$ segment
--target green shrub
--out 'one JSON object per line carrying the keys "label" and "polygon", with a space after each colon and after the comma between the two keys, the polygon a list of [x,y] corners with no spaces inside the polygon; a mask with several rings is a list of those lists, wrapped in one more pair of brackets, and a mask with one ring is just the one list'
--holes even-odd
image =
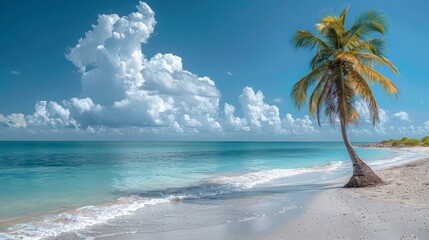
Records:
{"label": "green shrub", "polygon": [[380,143],[384,144],[392,144],[390,145],[394,147],[407,146],[411,147],[418,146],[422,146],[429,147],[429,136],[426,136],[420,139],[410,139],[406,137],[404,137],[400,139],[393,139],[385,140]]}
{"label": "green shrub", "polygon": [[400,140],[393,140],[392,142],[392,146],[396,147],[397,146],[403,145],[403,142]]}
{"label": "green shrub", "polygon": [[410,146],[419,146],[420,144],[420,140],[418,139],[407,139],[404,143],[405,145]]}

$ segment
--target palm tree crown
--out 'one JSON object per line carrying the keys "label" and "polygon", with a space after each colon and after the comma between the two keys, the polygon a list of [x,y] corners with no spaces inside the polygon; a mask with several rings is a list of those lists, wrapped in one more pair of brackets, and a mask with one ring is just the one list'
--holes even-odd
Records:
{"label": "palm tree crown", "polygon": [[373,125],[378,121],[378,107],[369,84],[379,83],[387,94],[398,95],[398,90],[394,83],[373,68],[380,66],[388,66],[394,73],[399,74],[398,70],[386,57],[385,39],[373,37],[377,34],[385,34],[387,27],[387,18],[384,14],[374,10],[362,13],[349,29],[346,29],[346,19],[349,7],[345,7],[340,16],[325,16],[316,26],[318,36],[303,30],[297,31],[294,38],[296,48],[302,47],[316,50],[316,55],[310,60],[311,72],[298,81],[294,86],[291,95],[297,107],[301,108],[307,100],[307,91],[317,83],[309,99],[309,111],[312,116],[317,115],[317,119],[320,126],[320,113],[323,109],[331,124],[335,122],[336,116],[346,125],[352,123],[358,124],[359,115],[355,106],[355,102],[358,97],[367,103]]}

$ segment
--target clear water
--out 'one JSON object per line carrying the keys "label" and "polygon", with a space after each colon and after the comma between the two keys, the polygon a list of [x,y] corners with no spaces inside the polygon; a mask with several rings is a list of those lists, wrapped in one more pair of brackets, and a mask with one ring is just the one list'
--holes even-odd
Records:
{"label": "clear water", "polygon": [[[224,194],[241,189],[252,187],[256,184],[269,182],[271,180],[313,171],[326,170],[324,166],[336,167],[332,162],[339,161],[348,162],[348,155],[342,143],[320,142],[0,142],[0,221],[28,216],[37,216],[51,212],[52,215],[77,209],[78,213],[72,216],[82,215],[81,211],[88,215],[110,213],[107,217],[89,221],[89,225],[111,219],[116,214],[127,214],[147,204],[163,203],[162,199],[173,195],[177,197],[200,197]],[[391,152],[379,149],[356,149],[363,159],[370,160],[386,158]],[[84,206],[100,206],[110,202],[109,209],[99,207],[78,209]],[[38,227],[49,229],[51,225]],[[120,210],[116,209],[120,202]],[[21,226],[14,229],[26,228]],[[66,218],[71,218],[69,213]]]}

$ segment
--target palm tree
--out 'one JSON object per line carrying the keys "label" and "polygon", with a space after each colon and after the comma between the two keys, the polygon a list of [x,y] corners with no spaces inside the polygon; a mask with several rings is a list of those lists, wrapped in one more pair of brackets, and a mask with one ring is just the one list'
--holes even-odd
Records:
{"label": "palm tree", "polygon": [[346,19],[349,7],[345,7],[340,16],[324,16],[316,26],[318,34],[314,35],[310,32],[302,30],[297,31],[294,37],[296,49],[302,47],[316,50],[316,54],[310,61],[311,71],[294,85],[291,95],[298,110],[307,102],[307,91],[315,85],[314,89],[309,99],[309,111],[312,116],[316,114],[319,127],[321,111],[323,111],[332,126],[339,121],[343,140],[353,165],[353,175],[345,187],[362,187],[384,183],[365,162],[361,160],[350,143],[347,133],[347,126],[351,124],[358,124],[359,115],[354,102],[359,98],[367,104],[373,125],[379,121],[379,112],[377,104],[369,84],[379,83],[387,94],[398,95],[398,89],[390,80],[375,70],[375,66],[388,66],[394,73],[399,74],[398,70],[386,57],[385,39],[373,37],[385,33],[387,29],[387,18],[384,14],[374,10],[362,13],[350,28],[346,29]]}

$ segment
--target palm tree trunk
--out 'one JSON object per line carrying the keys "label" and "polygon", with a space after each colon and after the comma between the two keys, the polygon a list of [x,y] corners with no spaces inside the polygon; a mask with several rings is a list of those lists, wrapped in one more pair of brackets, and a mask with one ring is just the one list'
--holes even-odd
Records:
{"label": "palm tree trunk", "polygon": [[341,120],[341,129],[343,140],[351,160],[353,167],[353,174],[348,183],[343,187],[350,188],[373,186],[383,184],[383,182],[365,162],[361,160],[355,151],[348,138],[346,128],[346,124],[344,120]]}

